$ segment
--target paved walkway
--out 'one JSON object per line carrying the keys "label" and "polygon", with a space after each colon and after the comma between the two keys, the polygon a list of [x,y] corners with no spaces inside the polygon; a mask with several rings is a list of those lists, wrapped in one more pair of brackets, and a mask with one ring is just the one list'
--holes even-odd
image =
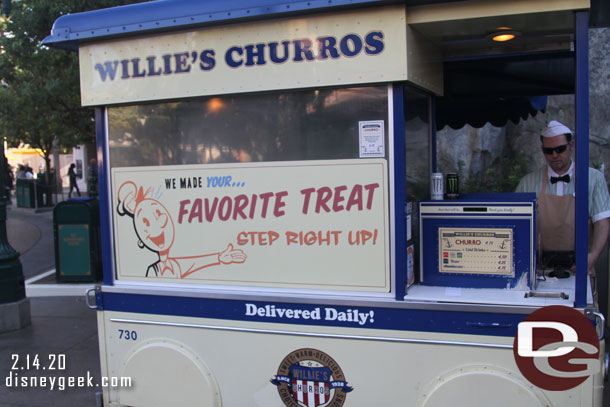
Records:
{"label": "paved walkway", "polygon": [[7,208],[7,233],[9,242],[13,248],[19,252],[25,278],[29,278],[49,270],[54,269],[53,228],[52,220],[53,214],[52,209],[47,209],[37,212],[33,209],[10,207]]}

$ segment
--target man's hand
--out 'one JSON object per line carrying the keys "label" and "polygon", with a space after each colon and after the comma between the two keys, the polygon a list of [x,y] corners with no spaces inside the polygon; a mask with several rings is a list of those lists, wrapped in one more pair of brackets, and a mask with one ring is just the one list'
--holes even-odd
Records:
{"label": "man's hand", "polygon": [[587,268],[589,275],[592,275],[593,273],[593,269],[596,262],[597,261],[591,253],[588,253],[588,261]]}

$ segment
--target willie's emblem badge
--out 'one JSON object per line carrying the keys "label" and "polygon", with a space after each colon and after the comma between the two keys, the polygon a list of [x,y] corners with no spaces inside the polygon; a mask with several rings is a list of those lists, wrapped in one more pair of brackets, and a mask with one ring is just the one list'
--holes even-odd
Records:
{"label": "willie's emblem badge", "polygon": [[286,407],[342,407],[345,401],[347,393],[353,390],[347,383],[341,369],[335,360],[325,353],[316,349],[306,348],[294,351],[285,357],[280,364],[275,378],[270,381],[278,387],[280,397]]}

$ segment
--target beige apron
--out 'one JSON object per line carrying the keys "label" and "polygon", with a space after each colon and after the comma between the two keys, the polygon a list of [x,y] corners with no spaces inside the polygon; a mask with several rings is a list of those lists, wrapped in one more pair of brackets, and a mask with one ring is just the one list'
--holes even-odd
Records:
{"label": "beige apron", "polygon": [[[567,195],[559,196],[551,194],[546,194],[546,187],[548,179],[548,169],[544,176],[542,189],[538,198],[538,225],[540,236],[541,250],[567,250],[571,251],[575,250],[575,198],[571,195]],[[589,272],[594,299],[597,300],[597,291],[594,267]],[[589,220],[589,245],[591,242],[591,220]]]}
{"label": "beige apron", "polygon": [[571,195],[567,195],[559,196],[550,194],[546,194],[546,188],[548,177],[548,169],[544,176],[542,187],[538,200],[538,224],[541,237],[541,250],[566,250],[573,251],[575,248],[574,236],[575,232],[575,198]]}

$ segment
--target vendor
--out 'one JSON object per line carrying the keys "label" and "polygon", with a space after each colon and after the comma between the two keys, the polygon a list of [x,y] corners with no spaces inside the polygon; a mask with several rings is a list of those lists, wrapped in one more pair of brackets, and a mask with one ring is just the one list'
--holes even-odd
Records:
{"label": "vendor", "polygon": [[[551,121],[541,134],[542,150],[548,165],[523,177],[516,188],[516,192],[536,192],[538,207],[538,224],[541,236],[541,250],[574,250],[575,206],[574,163],[572,159],[572,154],[574,147],[573,135],[569,128],[557,121]],[[610,229],[610,198],[607,185],[603,174],[597,170],[589,167],[588,203],[589,213],[589,221],[592,228],[590,235],[588,259],[588,271],[592,269],[604,248]]]}

